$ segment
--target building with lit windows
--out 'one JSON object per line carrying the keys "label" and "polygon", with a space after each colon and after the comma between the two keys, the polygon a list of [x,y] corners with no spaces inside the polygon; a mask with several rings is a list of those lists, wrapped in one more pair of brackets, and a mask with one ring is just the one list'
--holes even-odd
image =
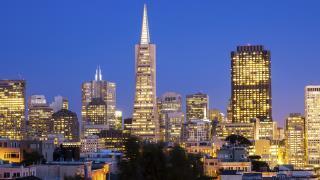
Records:
{"label": "building with lit windows", "polygon": [[187,95],[186,98],[186,120],[188,121],[198,119],[207,119],[208,117],[209,100],[209,96],[206,94],[201,93],[197,93],[195,94]]}
{"label": "building with lit windows", "polygon": [[135,62],[135,93],[133,114],[133,118],[131,128],[131,133],[143,139],[152,141],[156,141],[160,139],[159,134],[160,134],[156,98],[156,48],[155,44],[150,43],[149,29],[148,25],[147,8],[145,4],[144,6],[143,17],[141,37],[140,43],[135,46],[136,57]]}
{"label": "building with lit windows", "polygon": [[277,123],[272,121],[260,121],[260,120],[256,118],[255,120],[255,124],[258,132],[258,137],[257,135],[256,139],[263,139],[274,140],[276,139],[277,129]]}
{"label": "building with lit windows", "polygon": [[25,134],[26,119],[25,118],[25,96],[26,82],[23,80],[0,80],[0,136],[3,137],[15,140],[20,140],[24,138]]}
{"label": "building with lit windows", "polygon": [[231,52],[231,92],[232,96],[231,100],[232,116],[232,121],[236,123],[249,123],[251,119],[258,118],[262,121],[272,121],[271,86],[271,68],[270,51],[264,49],[264,47],[260,45],[252,46],[254,45],[248,45],[244,46],[238,46],[236,51]]}
{"label": "building with lit windows", "polygon": [[188,122],[187,123],[184,136],[185,136],[184,139],[186,142],[195,142],[210,141],[211,139],[211,124],[210,120],[206,119],[202,119],[198,120],[191,120]]}
{"label": "building with lit windows", "polygon": [[99,148],[99,137],[96,135],[90,135],[92,136],[88,136],[84,138],[82,138],[80,142],[81,142],[81,153],[91,153],[98,152]]}
{"label": "building with lit windows", "polygon": [[90,103],[86,106],[86,121],[84,125],[83,123],[84,132],[87,132],[87,129],[92,129],[92,126],[96,125],[105,126],[104,130],[105,129],[108,129],[107,114],[107,106],[105,102],[102,98],[93,98]]}
{"label": "building with lit windows", "polygon": [[215,128],[214,133],[220,140],[224,140],[229,136],[233,134],[237,135],[241,135],[250,140],[253,140],[257,138],[258,132],[255,125],[257,124],[253,123],[230,123],[226,122],[224,123],[218,123],[216,127]]}
{"label": "building with lit windows", "polygon": [[47,138],[49,134],[51,134],[53,130],[53,123],[52,119],[53,109],[49,107],[46,101],[45,96],[41,95],[34,95],[29,99],[28,106],[28,128],[27,134],[30,139],[38,139],[43,140]]}
{"label": "building with lit windows", "polygon": [[286,120],[285,126],[286,152],[286,163],[294,165],[295,169],[300,169],[305,167],[306,158],[305,147],[305,118],[299,113],[293,113],[288,116]]}
{"label": "building with lit windows", "polygon": [[115,130],[111,129],[109,130],[102,131],[96,136],[99,136],[99,147],[102,149],[106,149],[110,150],[123,152],[125,149],[124,143],[125,141],[129,136],[129,134],[124,133],[120,130]]}
{"label": "building with lit windows", "polygon": [[[104,124],[108,125],[109,128],[116,128],[116,120],[115,116],[116,106],[116,83],[106,81],[102,79],[102,72],[99,66],[96,71],[95,78],[93,81],[85,82],[82,85],[82,108],[81,112],[82,116],[82,134],[83,136],[85,124],[91,124],[92,120],[90,115],[99,113],[91,111],[95,108],[101,109],[99,111],[100,117],[103,112],[104,119],[100,119],[99,121],[104,121],[103,125]],[[93,107],[95,103],[99,103],[99,107]],[[102,106],[105,106],[105,110],[101,110]],[[101,103],[104,102],[104,105]],[[104,112],[101,111],[106,111]]]}
{"label": "building with lit windows", "polygon": [[62,134],[64,139],[67,141],[78,141],[79,139],[79,124],[78,119],[76,113],[73,112],[65,109],[61,109],[61,110],[57,112],[52,115],[53,121],[53,133],[56,134]]}
{"label": "building with lit windows", "polygon": [[320,136],[319,138],[320,132],[320,85],[316,85],[318,86],[306,86],[305,89],[305,124],[307,152],[307,164],[312,166],[319,167],[320,167]]}
{"label": "building with lit windows", "polygon": [[60,96],[56,96],[55,95],[54,100],[50,105],[50,108],[54,109],[53,110],[53,112],[56,112],[62,109],[68,109],[69,107],[69,102],[67,98],[65,97],[63,97],[59,95]]}
{"label": "building with lit windows", "polygon": [[176,141],[181,139],[180,138],[181,133],[182,123],[184,123],[184,115],[182,112],[182,100],[181,95],[173,92],[167,92],[157,99],[158,110],[159,114],[160,134],[161,141],[162,140],[167,142],[171,141],[178,142]]}
{"label": "building with lit windows", "polygon": [[116,111],[115,112],[115,118],[116,120],[115,125],[115,129],[118,130],[123,130],[123,125],[122,118],[123,120],[123,115],[122,111],[118,110]]}

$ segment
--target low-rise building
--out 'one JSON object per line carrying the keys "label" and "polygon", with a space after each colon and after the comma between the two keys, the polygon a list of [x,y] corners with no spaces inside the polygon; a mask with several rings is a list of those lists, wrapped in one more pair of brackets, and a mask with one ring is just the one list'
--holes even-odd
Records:
{"label": "low-rise building", "polygon": [[30,166],[26,167],[18,165],[10,164],[1,164],[0,167],[0,179],[14,179],[26,177],[34,176],[38,175],[36,173],[36,167],[34,166]]}

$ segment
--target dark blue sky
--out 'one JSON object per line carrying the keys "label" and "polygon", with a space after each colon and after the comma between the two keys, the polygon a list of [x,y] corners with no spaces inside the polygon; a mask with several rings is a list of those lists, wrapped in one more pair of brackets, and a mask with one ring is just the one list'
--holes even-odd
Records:
{"label": "dark blue sky", "polygon": [[[184,95],[201,91],[210,95],[210,106],[225,111],[230,93],[230,51],[234,50],[237,45],[250,44],[262,44],[272,52],[272,70],[273,116],[281,125],[289,112],[304,112],[304,86],[308,84],[320,84],[320,67],[319,55],[320,49],[320,1],[274,0],[265,1],[247,0],[222,1],[204,0],[199,1],[189,0],[180,1],[162,0],[160,1],[147,1],[151,39],[157,46],[157,84],[158,96],[167,91],[175,91]],[[126,117],[130,116],[133,102],[134,88],[134,46],[139,40],[144,0],[100,0],[88,1],[82,0],[30,1],[0,0],[0,79],[16,79],[21,77],[27,80],[27,94],[44,94],[50,102],[58,94],[68,97],[73,111],[80,112],[80,86],[82,82],[93,78],[96,66],[101,65],[103,71],[104,79],[117,83],[118,108],[124,111]]]}

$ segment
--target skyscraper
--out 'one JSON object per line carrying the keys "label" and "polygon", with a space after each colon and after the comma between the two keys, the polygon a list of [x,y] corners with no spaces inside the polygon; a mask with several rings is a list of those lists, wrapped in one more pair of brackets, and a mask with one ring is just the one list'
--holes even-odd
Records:
{"label": "skyscraper", "polygon": [[320,85],[316,85],[318,86],[306,86],[305,89],[305,124],[307,152],[307,164],[317,167],[320,167],[320,136],[319,138],[320,132]]}
{"label": "skyscraper", "polygon": [[286,152],[286,160],[288,164],[292,164],[297,169],[299,169],[304,168],[306,160],[305,156],[306,152],[305,143],[305,119],[301,114],[297,113],[294,113],[289,115],[286,120],[285,126]]}
{"label": "skyscraper", "polygon": [[186,100],[186,121],[203,119],[208,119],[209,113],[208,114],[209,102],[209,96],[206,94],[201,93],[197,93],[195,94],[187,95]]}
{"label": "skyscraper", "polygon": [[165,141],[169,141],[173,140],[176,141],[180,139],[176,137],[180,137],[182,125],[184,122],[184,115],[182,112],[182,100],[181,95],[173,92],[167,92],[157,99],[158,109],[159,114],[160,134],[160,139]]}
{"label": "skyscraper", "polygon": [[232,116],[232,121],[238,123],[249,123],[251,119],[258,118],[262,121],[272,121],[271,90],[271,68],[270,51],[264,49],[264,47],[260,45],[252,46],[251,44],[246,46],[238,46],[236,51],[231,52],[231,78],[232,96],[231,100]]}
{"label": "skyscraper", "polygon": [[86,124],[90,124],[87,113],[92,114],[96,112],[90,112],[90,109],[92,110],[92,108],[87,108],[87,107],[93,100],[97,101],[97,99],[99,99],[105,103],[106,113],[104,117],[106,119],[98,120],[100,121],[104,121],[107,123],[102,123],[107,125],[108,127],[113,129],[116,128],[116,120],[115,116],[116,104],[116,85],[115,83],[106,81],[102,79],[102,73],[100,67],[98,67],[96,71],[95,78],[93,81],[85,82],[82,85],[82,108],[81,112],[82,116],[82,135],[84,131],[84,127]]}
{"label": "skyscraper", "polygon": [[157,112],[156,95],[156,46],[150,43],[149,29],[148,25],[147,8],[145,4],[144,6],[142,28],[140,43],[135,46],[135,94],[133,115],[132,128],[131,133],[146,140],[157,141],[159,138],[159,124]]}
{"label": "skyscraper", "polygon": [[46,101],[45,96],[41,95],[34,95],[29,99],[28,106],[28,131],[27,133],[29,138],[36,138],[42,140],[47,138],[50,133],[52,133],[53,129],[53,123],[52,119],[53,109],[49,107]]}
{"label": "skyscraper", "polygon": [[26,122],[25,117],[25,90],[26,84],[24,80],[0,80],[0,136],[8,138],[14,140],[19,140],[24,139]]}

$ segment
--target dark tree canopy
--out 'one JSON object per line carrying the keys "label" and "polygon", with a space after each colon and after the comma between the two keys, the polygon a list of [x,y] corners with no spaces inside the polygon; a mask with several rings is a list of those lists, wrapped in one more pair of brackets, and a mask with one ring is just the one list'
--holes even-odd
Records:
{"label": "dark tree canopy", "polygon": [[252,145],[252,143],[246,138],[244,136],[232,134],[233,135],[228,136],[226,139],[226,141],[230,143],[230,144],[234,144],[248,146]]}
{"label": "dark tree canopy", "polygon": [[135,179],[144,180],[181,180],[206,179],[203,173],[203,169],[202,162],[200,161],[201,155],[195,155],[187,154],[183,148],[176,146],[171,149],[167,149],[163,144],[159,143],[141,143],[138,139],[134,137],[130,137],[125,143],[126,151],[125,149],[124,158],[120,160],[119,167],[120,170],[119,179],[131,180]]}

